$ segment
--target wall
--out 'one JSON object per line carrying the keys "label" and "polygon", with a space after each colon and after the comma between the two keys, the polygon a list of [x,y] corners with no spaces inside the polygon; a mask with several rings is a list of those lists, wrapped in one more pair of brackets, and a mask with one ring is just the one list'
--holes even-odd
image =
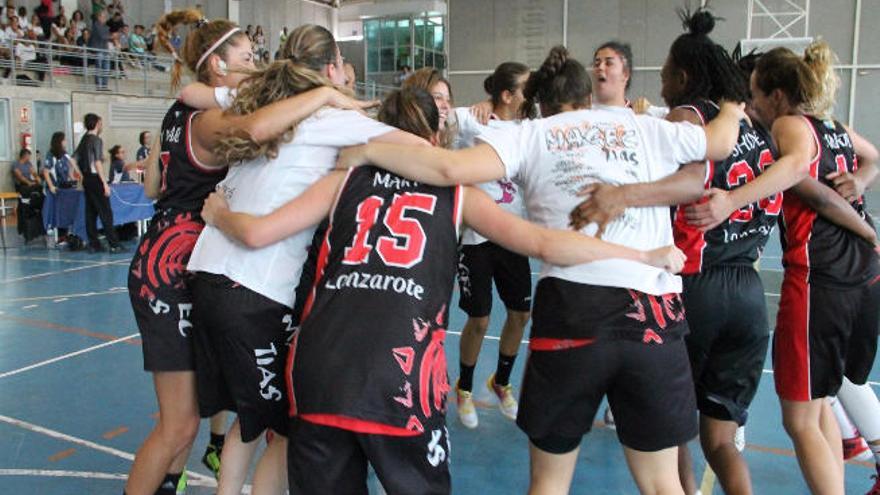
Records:
{"label": "wall", "polygon": [[[167,98],[126,96],[75,92],[59,89],[0,86],[0,99],[8,99],[10,103],[10,123],[2,128],[9,132],[12,145],[11,155],[17,158],[21,132],[33,132],[34,120],[33,101],[45,101],[70,103],[72,121],[70,126],[73,130],[75,122],[80,122],[86,113],[95,113],[104,119],[104,130],[102,134],[106,154],[110,147],[116,144],[122,144],[128,151],[128,158],[134,160],[134,152],[138,147],[138,135],[142,130],[158,131],[164,112],[156,110],[167,109],[174,101]],[[143,107],[143,115],[136,120],[112,120],[112,106],[119,108]],[[0,191],[13,191],[10,171],[11,161],[0,161]],[[20,109],[25,106],[29,107],[30,121],[26,124],[20,123]],[[81,136],[74,131],[74,136],[67,136],[69,152],[74,149]]]}
{"label": "wall", "polygon": [[[672,42],[683,30],[674,10],[685,3],[680,0],[622,0],[615,2],[583,0],[448,0],[448,45],[450,64],[450,77],[458,104],[467,104],[484,99],[482,81],[498,63],[516,59],[537,68],[551,46],[565,42],[573,55],[585,63],[589,62],[596,46],[609,39],[621,39],[632,44],[636,68],[629,96],[645,96],[654,102],[660,102],[659,69]],[[852,122],[857,130],[876,143],[880,143],[880,118],[875,111],[880,105],[880,34],[880,2],[876,0],[837,0],[833,2],[810,2],[808,35],[825,37],[839,57],[841,84],[836,111],[837,118],[844,122]],[[718,23],[712,35],[717,42],[731,50],[747,33],[747,0],[712,1],[714,12],[725,20]],[[859,3],[861,12],[857,60],[853,59],[856,14]],[[755,37],[769,34],[769,21],[755,24]],[[850,116],[850,92],[854,76],[856,85],[853,103],[858,102]]]}
{"label": "wall", "polygon": [[331,29],[333,9],[299,0],[294,1],[284,0],[241,0],[239,9],[240,25],[245,28],[249,23],[254,26],[262,25],[272,56],[279,48],[280,41],[279,34],[284,26],[288,27],[288,31],[306,23],[317,24]]}

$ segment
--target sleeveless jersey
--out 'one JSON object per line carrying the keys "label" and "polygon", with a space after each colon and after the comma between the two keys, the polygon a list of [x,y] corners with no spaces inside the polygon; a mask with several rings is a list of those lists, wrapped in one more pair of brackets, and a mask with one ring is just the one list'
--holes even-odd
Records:
{"label": "sleeveless jersey", "polygon": [[[682,274],[696,274],[711,266],[725,264],[752,264],[757,260],[767,242],[783,205],[783,196],[781,192],[735,211],[727,219],[711,230],[704,232],[688,224],[684,217],[684,205],[679,206],[676,210],[673,224],[675,243],[688,256]],[[753,180],[775,161],[776,151],[769,134],[761,127],[750,127],[745,121],[741,121],[738,142],[731,155],[723,161],[707,161],[706,189],[715,188],[731,191]],[[705,125],[719,114],[719,109],[714,103],[704,100],[682,107],[694,110]]]}
{"label": "sleeveless jersey", "polygon": [[[808,282],[823,285],[832,285],[848,288],[859,285],[874,278],[880,271],[877,254],[871,245],[851,232],[822,218],[795,194],[786,194],[784,203],[782,227],[783,263],[786,269],[802,269],[808,272]],[[849,135],[839,122],[832,120],[821,120],[812,116],[804,116],[813,133],[819,152],[810,165],[810,176],[832,189],[834,184],[824,177],[835,171],[854,173],[858,167],[857,158]],[[851,204],[853,208],[873,227],[873,222],[864,207],[864,196]]]}
{"label": "sleeveless jersey", "polygon": [[160,166],[161,175],[160,196],[156,204],[157,210],[200,211],[205,199],[214,189],[217,183],[225,177],[226,168],[213,168],[202,165],[192,152],[190,129],[192,119],[199,111],[177,100],[169,109],[163,120],[160,137],[161,141]]}
{"label": "sleeveless jersey", "polygon": [[287,373],[291,415],[310,421],[366,433],[379,433],[403,436],[416,435],[444,421],[448,383],[444,343],[450,301],[458,260],[457,247],[460,187],[434,187],[410,181],[375,167],[353,168],[342,187],[318,259],[316,280],[300,329],[291,342]]}

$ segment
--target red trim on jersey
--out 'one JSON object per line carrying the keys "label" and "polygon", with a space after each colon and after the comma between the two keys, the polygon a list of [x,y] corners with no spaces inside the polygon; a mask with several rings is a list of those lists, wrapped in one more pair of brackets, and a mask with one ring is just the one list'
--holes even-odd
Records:
{"label": "red trim on jersey", "polygon": [[299,416],[300,419],[319,425],[337,428],[364,434],[373,434],[400,437],[413,437],[422,434],[419,431],[380,423],[362,420],[341,415],[327,414],[304,414]]}
{"label": "red trim on jersey", "polygon": [[[700,273],[702,269],[705,249],[707,245],[704,232],[688,223],[684,216],[684,210],[688,205],[680,205],[676,210],[675,219],[673,223],[673,235],[676,246],[683,251],[687,258],[681,273],[685,275]],[[711,186],[711,181],[715,171],[715,161],[706,160],[707,171],[704,188],[708,190]],[[691,205],[707,202],[708,198],[702,198]]]}
{"label": "red trim on jersey", "polygon": [[705,127],[706,123],[706,119],[704,115],[696,106],[690,105],[682,105],[675,108],[681,108],[690,110],[697,114],[701,122]]}
{"label": "red trim on jersey", "polygon": [[773,348],[774,378],[777,394],[783,399],[793,401],[811,401],[810,362],[810,330],[809,326],[810,302],[809,269],[798,268],[786,268],[782,287]]}
{"label": "red trim on jersey", "polygon": [[533,351],[558,351],[582,347],[593,344],[596,340],[595,338],[577,339],[534,338],[531,338],[529,342],[529,349]]}
{"label": "red trim on jersey", "polygon": [[213,174],[225,172],[227,168],[226,166],[220,167],[214,167],[203,164],[197,159],[192,149],[190,126],[193,118],[202,111],[194,111],[188,116],[185,127],[185,147],[190,164],[194,166],[197,169],[205,173]]}
{"label": "red trim on jersey", "polygon": [[285,381],[288,393],[289,407],[289,416],[297,416],[297,407],[296,400],[293,388],[293,378],[292,374],[294,361],[299,337],[299,329],[294,334],[289,346],[287,360],[285,368]]}

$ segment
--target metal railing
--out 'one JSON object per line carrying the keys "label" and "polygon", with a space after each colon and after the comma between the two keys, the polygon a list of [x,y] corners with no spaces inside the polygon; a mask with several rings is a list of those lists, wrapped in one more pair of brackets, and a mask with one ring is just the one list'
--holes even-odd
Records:
{"label": "metal railing", "polygon": [[[157,56],[150,53],[141,54],[22,39],[0,41],[0,73],[8,84],[48,87],[56,87],[80,90],[98,89],[96,78],[105,78],[106,84],[101,85],[111,92],[121,92],[120,83],[126,81],[123,92],[146,95],[167,94],[170,84],[168,73],[174,60],[167,56]],[[33,53],[37,57],[30,61],[21,61],[18,54]]]}
{"label": "metal railing", "polygon": [[355,85],[355,91],[358,98],[365,100],[382,100],[391,92],[400,88],[399,87],[378,84],[372,81],[367,82],[357,82]]}

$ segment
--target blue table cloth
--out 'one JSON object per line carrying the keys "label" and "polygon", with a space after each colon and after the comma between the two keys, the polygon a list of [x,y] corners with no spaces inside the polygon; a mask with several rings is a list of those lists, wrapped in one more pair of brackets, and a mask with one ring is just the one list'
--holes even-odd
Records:
{"label": "blue table cloth", "polygon": [[[85,226],[85,196],[83,190],[73,189],[58,189],[56,195],[47,191],[43,209],[43,219],[44,225],[47,230],[59,227],[68,229],[82,239],[86,241],[87,237]],[[153,201],[145,195],[144,189],[141,184],[110,184],[111,192],[110,200],[115,226],[151,218],[154,214]],[[101,223],[99,218],[98,225],[101,229]]]}

